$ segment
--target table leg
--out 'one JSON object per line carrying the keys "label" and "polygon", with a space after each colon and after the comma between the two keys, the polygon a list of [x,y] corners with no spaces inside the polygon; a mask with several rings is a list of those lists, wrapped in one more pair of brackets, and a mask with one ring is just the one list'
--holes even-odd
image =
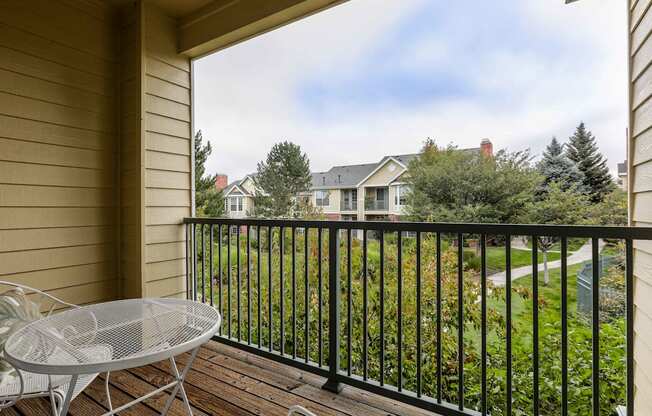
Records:
{"label": "table leg", "polygon": [[183,385],[184,380],[192,365],[199,351],[199,347],[192,351],[190,358],[180,374],[173,356],[170,359],[170,364],[177,383],[171,393],[161,414],[161,416],[165,416],[168,412],[178,392],[181,391],[182,398],[189,416],[192,416],[192,410]]}
{"label": "table leg", "polygon": [[73,375],[70,380],[68,390],[64,399],[63,403],[60,408],[59,413],[60,416],[66,416],[68,412],[69,407],[76,385],[78,377],[77,375]]}

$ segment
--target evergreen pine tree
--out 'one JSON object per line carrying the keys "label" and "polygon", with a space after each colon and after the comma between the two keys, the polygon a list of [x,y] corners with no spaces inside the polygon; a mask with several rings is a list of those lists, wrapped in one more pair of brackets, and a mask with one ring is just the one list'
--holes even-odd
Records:
{"label": "evergreen pine tree", "polygon": [[206,175],[205,163],[208,157],[212,152],[212,148],[209,140],[204,146],[201,129],[196,133],[194,141],[195,165],[195,203],[196,211],[198,216],[209,216],[214,217],[221,216],[224,212],[223,195],[221,191],[217,191],[215,184],[216,175]]}
{"label": "evergreen pine tree", "polygon": [[569,159],[574,162],[577,167],[584,175],[583,183],[588,191],[592,202],[601,202],[607,194],[613,190],[613,182],[606,163],[606,160],[599,150],[596,143],[595,138],[591,132],[587,130],[583,121],[577,128],[573,136],[570,137],[568,145],[566,147],[566,154]]}
{"label": "evergreen pine tree", "polygon": [[551,183],[558,183],[563,191],[574,190],[583,193],[588,192],[584,184],[584,175],[577,167],[564,153],[564,146],[554,136],[542,155],[542,159],[538,163],[537,168],[544,178],[540,190],[543,194],[547,191]]}

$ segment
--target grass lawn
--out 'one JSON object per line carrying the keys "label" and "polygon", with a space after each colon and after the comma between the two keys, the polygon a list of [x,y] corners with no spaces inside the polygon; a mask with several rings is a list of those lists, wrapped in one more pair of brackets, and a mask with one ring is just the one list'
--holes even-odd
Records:
{"label": "grass lawn", "polygon": [[[505,247],[487,247],[487,266],[489,274],[504,271],[506,267],[505,264]],[[532,264],[532,251],[513,248],[511,250],[511,258],[512,268],[527,266]],[[556,252],[548,252],[548,261],[560,260],[560,253]],[[543,256],[540,250],[537,258],[539,264],[543,263]],[[464,250],[468,252],[476,253],[475,249],[469,248]]]}

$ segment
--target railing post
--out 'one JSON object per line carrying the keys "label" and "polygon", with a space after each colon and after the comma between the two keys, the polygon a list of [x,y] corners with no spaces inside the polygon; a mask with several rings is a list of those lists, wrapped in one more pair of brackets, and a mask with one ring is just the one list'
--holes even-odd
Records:
{"label": "railing post", "polygon": [[328,381],[321,388],[338,394],[343,388],[342,384],[338,382],[337,377],[340,364],[340,353],[339,349],[340,345],[340,330],[339,326],[340,316],[340,297],[339,252],[339,230],[334,225],[329,228],[329,286],[328,290],[329,302],[329,323],[328,327],[329,335],[329,353],[328,357],[329,373]]}

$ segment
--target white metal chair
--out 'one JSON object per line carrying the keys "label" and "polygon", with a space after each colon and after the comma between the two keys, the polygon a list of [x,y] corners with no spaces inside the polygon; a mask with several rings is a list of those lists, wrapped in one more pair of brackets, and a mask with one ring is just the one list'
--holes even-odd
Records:
{"label": "white metal chair", "polygon": [[303,407],[296,405],[298,406],[294,406],[290,407],[289,411],[288,416],[318,416]]}
{"label": "white metal chair", "polygon": [[[54,312],[61,309],[78,308],[78,306],[66,302],[51,295],[30,287],[6,281],[0,281],[0,287],[5,286],[13,287],[13,289],[0,295],[0,300],[14,308],[18,315],[13,318],[9,318],[6,313],[6,308],[0,307],[1,316],[0,320],[0,346],[4,354],[4,343],[8,337],[9,333],[42,316],[49,316]],[[21,399],[40,397],[50,397],[52,412],[56,415],[68,391],[70,376],[50,376],[26,372],[10,367],[0,374],[0,410],[14,405]],[[77,381],[73,393],[73,398],[79,395],[95,378],[97,374],[81,375]],[[93,316],[87,316],[91,324],[97,328],[97,323]],[[94,352],[100,354],[111,354],[111,351],[105,349]],[[38,297],[38,301],[32,301],[34,297]],[[52,305],[44,309],[48,302]],[[3,361],[6,367],[10,365]],[[40,312],[46,310],[45,314]]]}

